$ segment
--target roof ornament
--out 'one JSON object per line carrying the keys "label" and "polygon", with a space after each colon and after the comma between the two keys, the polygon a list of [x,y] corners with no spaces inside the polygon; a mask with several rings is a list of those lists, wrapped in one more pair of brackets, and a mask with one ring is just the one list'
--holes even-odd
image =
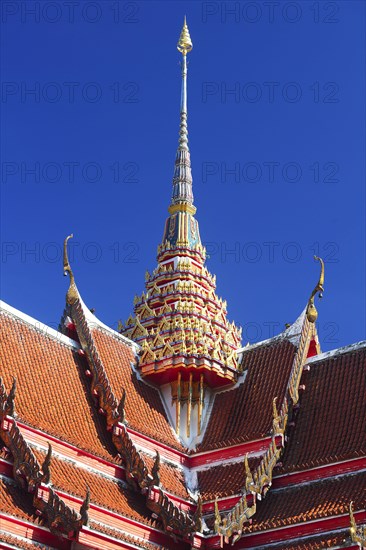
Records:
{"label": "roof ornament", "polygon": [[42,474],[43,472],[42,479],[42,483],[46,484],[46,485],[50,483],[51,475],[50,467],[52,458],[52,447],[50,443],[48,441],[48,449],[47,454],[43,462],[42,467]]}
{"label": "roof ornament", "polygon": [[73,238],[73,234],[69,234],[64,241],[63,261],[64,277],[68,274],[70,279],[70,283],[69,288],[67,292],[66,297],[67,304],[72,305],[78,300],[79,296],[74,277],[71,267],[69,263],[68,255],[67,250],[67,245],[69,238]]}
{"label": "roof ornament", "polygon": [[125,408],[126,396],[126,392],[124,388],[122,388],[122,393],[121,398],[119,402],[117,410],[118,410],[119,418],[121,423],[124,423],[125,421]]}
{"label": "roof ornament", "polygon": [[307,318],[310,323],[315,323],[318,317],[318,313],[314,303],[314,300],[317,293],[319,293],[320,300],[323,296],[324,286],[323,288],[324,282],[324,262],[319,256],[314,256],[315,260],[320,262],[321,266],[321,270],[319,280],[312,293],[309,299],[306,310],[306,314]]}
{"label": "roof ornament", "polygon": [[349,506],[350,528],[350,532],[352,541],[358,544],[362,549],[366,544],[366,525],[360,526],[358,528],[353,512],[353,501],[351,501]]}
{"label": "roof ornament", "polygon": [[88,485],[86,487],[86,494],[85,499],[84,499],[80,509],[80,513],[82,525],[88,525],[89,517],[88,518],[88,513],[90,505],[90,489]]}
{"label": "roof ornament", "polygon": [[183,212],[187,212],[195,215],[196,209],[193,204],[192,179],[190,157],[188,142],[187,115],[187,54],[192,50],[193,46],[185,17],[183,26],[177,46],[178,51],[182,53],[182,79],[181,94],[180,117],[179,143],[176,155],[173,182],[172,202],[168,210],[172,214],[178,211]]}
{"label": "roof ornament", "polygon": [[17,383],[15,377],[13,377],[13,383],[10,391],[7,398],[5,406],[5,410],[7,415],[12,416],[14,415],[15,409],[15,403],[16,387]]}
{"label": "roof ornament", "polygon": [[151,474],[153,479],[152,482],[154,486],[159,486],[160,484],[160,455],[158,451],[156,451],[156,455]]}

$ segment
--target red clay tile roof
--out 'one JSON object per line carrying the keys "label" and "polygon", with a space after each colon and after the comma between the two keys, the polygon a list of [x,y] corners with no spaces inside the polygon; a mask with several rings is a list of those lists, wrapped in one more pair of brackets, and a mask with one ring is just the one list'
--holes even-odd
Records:
{"label": "red clay tile roof", "polygon": [[2,513],[17,517],[35,524],[42,524],[42,520],[39,520],[38,516],[36,516],[34,507],[33,506],[33,496],[21,490],[14,482],[3,477],[0,477],[0,510]]}
{"label": "red clay tile roof", "polygon": [[310,372],[304,372],[302,380],[306,387],[301,397],[299,410],[295,422],[295,427],[289,437],[282,460],[283,466],[277,473],[288,472],[305,469],[324,464],[366,455],[366,347],[360,350],[333,356],[322,361],[310,363]]}
{"label": "red clay tile roof", "polygon": [[[186,488],[185,480],[183,471],[179,468],[165,462],[161,460],[160,465],[160,472],[159,470],[161,488],[164,489],[170,493],[186,500],[192,500]],[[154,458],[153,458],[145,453],[141,452],[142,457],[146,464],[150,472],[154,463]]]}
{"label": "red clay tile roof", "polygon": [[282,543],[280,547],[275,545],[272,550],[321,550],[327,548],[331,548],[338,547],[336,548],[348,547],[352,545],[349,533],[349,530],[345,530],[340,533],[329,534],[323,535],[317,537],[307,538],[306,540],[285,544]]}
{"label": "red clay tile roof", "polygon": [[255,440],[267,435],[271,429],[273,416],[272,405],[274,397],[278,397],[277,404],[282,403],[297,348],[286,339],[280,339],[244,352],[242,365],[247,371],[244,383],[234,389],[218,394],[215,399],[214,406],[203,441],[197,450],[206,450],[233,445],[245,441]]}
{"label": "red clay tile roof", "polygon": [[350,501],[354,502],[354,510],[364,509],[366,502],[366,470],[356,474],[333,478],[318,482],[308,483],[276,490],[271,489],[262,501],[257,502],[257,510],[251,526],[245,527],[245,532],[254,532],[281,527],[312,520],[343,514],[348,514]]}
{"label": "red clay tile roof", "polygon": [[133,350],[120,339],[105,331],[93,328],[92,333],[93,341],[104,367],[112,389],[117,399],[121,398],[123,387],[126,392],[125,412],[128,426],[137,431],[174,448],[182,450],[182,447],[174,435],[166,415],[162,401],[158,390],[137,379],[130,365],[136,361]]}
{"label": "red clay tile roof", "polygon": [[[0,532],[0,549],[3,548],[15,548],[25,550],[53,550],[53,547],[47,546],[39,543],[35,544],[31,543],[32,542],[27,542],[20,538]],[[1,543],[6,544],[4,547]]]}
{"label": "red clay tile roof", "polygon": [[[155,522],[151,517],[151,513],[147,508],[145,504],[145,497],[129,488],[122,482],[115,481],[97,473],[89,471],[84,468],[80,468],[73,463],[53,456],[51,463],[51,484],[55,489],[80,498],[84,500],[87,486],[90,488],[90,502],[115,512],[125,517],[131,518],[144,524],[154,526]],[[33,447],[32,450],[41,464],[42,464],[45,457],[45,453]],[[80,511],[77,505],[75,510]]]}
{"label": "red clay tile roof", "polygon": [[[137,539],[122,532],[115,529],[109,528],[98,523],[92,521],[88,524],[90,528],[110,536],[114,538],[122,540],[139,547],[148,550],[169,550],[173,547],[167,547],[150,543],[147,540],[141,541],[141,539]],[[175,548],[179,548],[181,550],[185,549],[189,550],[190,546],[181,542],[179,543],[175,543]]]}
{"label": "red clay tile roof", "polygon": [[[213,500],[217,497],[224,497],[240,493],[245,485],[245,475],[244,460],[233,464],[216,466],[206,470],[198,471],[197,473],[199,489],[203,501]],[[252,471],[259,463],[261,458],[259,457],[249,458],[249,466]]]}
{"label": "red clay tile roof", "polygon": [[11,386],[13,377],[17,377],[17,389],[15,401],[15,410],[18,418],[28,425],[36,428],[91,453],[113,462],[116,451],[105,429],[104,422],[97,413],[88,392],[88,381],[84,374],[87,365],[84,359],[71,347],[28,324],[24,321],[0,311],[0,340],[2,344],[0,351],[0,373],[8,390]]}

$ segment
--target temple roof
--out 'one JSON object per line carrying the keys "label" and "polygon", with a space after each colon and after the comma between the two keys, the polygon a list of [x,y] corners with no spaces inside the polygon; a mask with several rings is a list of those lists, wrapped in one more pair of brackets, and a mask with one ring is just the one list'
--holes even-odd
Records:
{"label": "temple roof", "polygon": [[[235,450],[239,445],[268,439],[273,432],[273,399],[277,397],[278,408],[284,401],[295,364],[301,359],[304,368],[301,378],[303,388],[296,408],[293,425],[288,426],[283,456],[275,469],[273,486],[258,505],[250,527],[243,526],[244,541],[249,534],[296,524],[307,519],[318,519],[346,513],[351,499],[356,511],[361,509],[365,500],[365,472],[356,472],[349,474],[331,475],[322,481],[296,482],[281,486],[285,474],[364,456],[365,406],[363,402],[366,358],[366,343],[305,359],[303,341],[309,346],[312,336],[312,325],[303,317],[288,330],[272,339],[239,350],[242,369],[242,375],[234,389],[217,392],[211,404],[212,409],[203,441],[196,451],[188,455],[179,443],[171,427],[159,390],[140,380],[135,365],[137,348],[127,340],[102,325],[80,301],[78,307],[84,323],[88,328],[94,352],[99,359],[111,388],[119,400],[125,390],[125,422],[131,432],[146,438],[161,450],[165,448],[194,458],[225,448],[232,449],[228,463],[196,466],[189,475],[189,468],[163,456],[159,470],[160,488],[173,498],[178,498],[190,505],[199,493],[204,503],[241,495],[246,482],[243,454],[235,460]],[[105,426],[105,419],[98,413],[90,393],[87,371],[91,366],[87,344],[77,341],[81,334],[76,331],[74,339],[39,329],[39,324],[3,303],[0,315],[2,338],[4,342],[2,360],[10,366],[5,374],[5,386],[9,388],[13,375],[17,376],[16,417],[18,421],[102,458],[111,463],[122,464]],[[90,486],[90,525],[97,529],[93,515],[93,506],[100,506],[154,529],[161,529],[152,517],[144,498],[127,483],[123,468],[119,474],[119,481],[99,472],[69,460],[56,452],[52,460],[52,488],[77,498],[76,511],[85,494],[85,487]],[[6,493],[13,491],[11,514],[35,521],[33,499],[21,500],[18,488],[6,481],[11,487],[3,491],[4,507],[10,506]],[[140,456],[149,472],[153,472],[155,461],[154,447],[140,442]],[[249,455],[249,469],[253,472],[259,467],[264,455],[263,449]],[[36,444],[32,449],[40,464],[45,459],[45,451]],[[61,404],[66,414],[55,417],[55,403]],[[66,423],[68,406],[73,408],[72,423]],[[72,318],[78,328],[83,325],[75,312]],[[32,390],[38,394],[37,404],[33,410]],[[32,368],[33,375],[29,383],[23,384]],[[205,517],[208,526],[213,525],[208,511]],[[112,533],[112,527],[105,527],[106,532]],[[351,416],[358,420],[350,424]],[[324,543],[316,539],[315,545]],[[311,422],[311,432],[306,428]]]}
{"label": "temple roof", "polygon": [[182,55],[182,83],[179,138],[174,171],[172,198],[155,271],[146,274],[146,291],[134,299],[134,316],[130,316],[120,334],[103,324],[83,303],[67,256],[67,237],[64,244],[64,271],[71,277],[59,333],[1,302],[0,307],[0,444],[0,547],[39,548],[38,542],[51,549],[90,548],[143,548],[147,550],[200,548],[213,549],[230,544],[238,548],[314,549],[342,545],[345,540],[363,541],[365,529],[356,529],[366,518],[366,342],[321,354],[316,329],[315,296],[324,290],[324,262],[319,258],[321,274],[301,316],[282,333],[263,342],[241,348],[241,330],[227,320],[227,303],[216,295],[216,279],[207,270],[194,208],[187,124],[187,55],[192,46],[186,20],[177,46]]}
{"label": "temple roof", "polygon": [[78,353],[80,345],[76,342],[1,302],[0,306],[0,337],[2,344],[0,348],[0,360],[2,377],[6,387],[12,386],[13,377],[17,377],[17,389],[16,412],[18,419],[26,424],[109,461],[115,461],[115,452],[102,427],[102,421],[97,414],[87,393],[85,372],[87,365],[85,358]]}
{"label": "temple roof", "polygon": [[136,371],[136,354],[118,337],[93,325],[91,332],[95,347],[102,361],[112,389],[119,401],[121,397],[123,388],[126,393],[125,409],[126,421],[130,428],[175,448],[182,450],[182,446],[174,433],[168,418],[158,389],[141,380]]}
{"label": "temple roof", "polygon": [[298,348],[286,338],[275,338],[261,345],[257,345],[244,351],[241,364],[245,378],[236,388],[219,393],[215,397],[214,409],[210,417],[203,441],[197,449],[206,450],[233,445],[246,441],[259,439],[269,433],[273,420],[272,407],[273,398],[277,397],[280,404],[283,399],[296,353]]}
{"label": "temple roof", "polygon": [[294,426],[289,434],[289,442],[284,451],[282,472],[291,472],[366,455],[366,378],[365,374],[366,356],[366,341],[357,345],[339,349],[314,357],[307,362],[309,370],[304,372],[303,379],[305,390],[302,394]]}
{"label": "temple roof", "polygon": [[251,533],[270,529],[274,529],[342,514],[348,515],[350,501],[354,502],[355,508],[360,509],[364,508],[366,500],[366,470],[358,473],[340,476],[322,481],[300,484],[296,486],[270,490],[265,499],[258,503],[256,513],[253,517],[251,525],[245,526],[245,533]]}

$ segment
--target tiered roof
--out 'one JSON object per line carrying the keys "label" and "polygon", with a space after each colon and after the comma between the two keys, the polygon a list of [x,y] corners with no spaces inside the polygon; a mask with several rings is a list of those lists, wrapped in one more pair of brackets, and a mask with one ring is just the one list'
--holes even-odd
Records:
{"label": "tiered roof", "polygon": [[135,300],[135,314],[128,321],[121,334],[104,325],[85,305],[77,289],[65,246],[64,267],[71,279],[59,333],[2,303],[0,310],[0,547],[70,549],[76,541],[82,548],[202,549],[225,547],[306,550],[325,548],[355,548],[366,544],[366,342],[321,355],[317,336],[314,297],[323,290],[324,268],[302,315],[281,334],[262,343],[240,348],[240,331],[226,319],[226,303],[215,295],[215,279],[207,270],[194,208],[187,127],[186,54],[193,48],[186,23],[177,47],[183,53],[180,134],[173,181],[172,201],[155,272],[146,275],[146,292]]}
{"label": "tiered roof", "polygon": [[[134,345],[104,326],[80,303],[82,319],[91,329],[94,350],[98,355],[110,387],[117,392],[116,402],[125,393],[124,420],[134,453],[124,456],[117,452],[113,437],[106,424],[106,415],[95,400],[90,384],[91,359],[80,329],[80,318],[75,313],[72,318],[80,343],[50,330],[39,331],[38,324],[5,305],[0,316],[4,350],[13,350],[11,357],[6,353],[0,357],[7,365],[5,388],[10,388],[14,374],[19,380],[15,399],[16,421],[38,463],[44,463],[48,440],[55,449],[51,464],[51,486],[77,514],[85,497],[86,486],[90,487],[89,528],[120,540],[130,537],[144,547],[139,529],[130,528],[126,536],[124,522],[136,522],[144,529],[152,530],[160,545],[170,521],[168,516],[161,522],[168,509],[186,510],[188,523],[193,526],[198,494],[202,500],[202,516],[207,547],[215,547],[216,536],[214,501],[218,498],[219,521],[223,521],[240,500],[242,494],[257,495],[248,505],[256,510],[249,523],[244,522],[238,548],[255,547],[265,541],[263,546],[298,537],[304,521],[317,522],[325,534],[333,527],[324,520],[340,517],[336,525],[347,539],[349,502],[353,500],[356,522],[364,517],[366,459],[364,446],[365,408],[363,399],[365,374],[365,344],[308,359],[300,344],[306,340],[308,348],[314,336],[312,326],[303,315],[301,335],[290,329],[270,341],[239,350],[243,372],[235,389],[219,391],[213,400],[211,416],[202,442],[193,453],[179,443],[169,423],[159,391],[138,378]],[[0,461],[5,474],[2,495],[4,513],[32,523],[39,529],[33,497],[25,495],[11,475],[12,455],[8,452]],[[277,397],[278,415],[286,397],[301,356],[306,358],[302,360],[299,400],[286,427],[286,439],[274,426],[273,397]],[[218,443],[212,444],[211,426],[228,407],[232,403],[228,417],[235,416],[236,421],[225,430],[218,425]],[[259,471],[274,435],[276,443],[274,450],[275,462],[262,471],[267,480],[263,486],[254,472]],[[38,420],[34,420],[31,404],[23,407],[33,386],[38,389]],[[134,456],[146,467],[147,482],[124,461]],[[73,430],[68,431],[66,402],[80,412],[80,418],[73,414]],[[73,385],[63,385],[64,376],[57,369],[59,356]],[[138,422],[137,406],[148,407],[146,422]],[[148,503],[163,494],[170,501],[155,508]],[[23,387],[20,381],[32,367],[32,383]],[[99,510],[108,510],[122,519],[106,522],[106,513]],[[313,438],[305,428],[306,418],[310,418]],[[65,415],[54,405],[63,399]],[[358,422],[348,428],[355,409]],[[160,454],[160,463],[154,477],[157,450]],[[310,456],[313,451],[315,459],[311,462],[297,457]],[[98,531],[98,520],[110,526]],[[256,388],[257,400],[251,401],[252,388]],[[340,455],[334,455],[332,448],[340,448]],[[248,485],[248,471],[255,480]],[[340,400],[344,393],[351,396],[349,400]],[[347,441],[342,434],[348,424]],[[53,411],[53,423],[49,419],[49,409]],[[48,356],[54,368],[49,368]],[[290,525],[293,530],[284,532]]]}

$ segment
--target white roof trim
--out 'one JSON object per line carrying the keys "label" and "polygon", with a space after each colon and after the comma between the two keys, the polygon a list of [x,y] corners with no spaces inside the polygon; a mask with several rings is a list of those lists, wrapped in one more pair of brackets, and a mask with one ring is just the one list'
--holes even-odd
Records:
{"label": "white roof trim", "polygon": [[100,328],[105,331],[109,333],[113,336],[127,345],[134,348],[136,352],[142,348],[138,344],[106,325],[95,316],[89,309],[85,304],[79,294],[79,299],[81,304],[83,308],[85,317],[89,324],[89,328],[93,329],[94,328]]}
{"label": "white roof trim", "polygon": [[310,358],[306,361],[306,364],[312,363],[316,363],[316,362],[325,360],[332,357],[359,350],[360,349],[366,348],[366,340],[352,344],[326,352],[324,352]]}
{"label": "white roof trim", "polygon": [[3,301],[0,300],[0,311],[2,311],[24,322],[43,335],[51,338],[58,341],[60,343],[62,343],[77,350],[82,348],[77,342],[51,327],[16,309]]}

